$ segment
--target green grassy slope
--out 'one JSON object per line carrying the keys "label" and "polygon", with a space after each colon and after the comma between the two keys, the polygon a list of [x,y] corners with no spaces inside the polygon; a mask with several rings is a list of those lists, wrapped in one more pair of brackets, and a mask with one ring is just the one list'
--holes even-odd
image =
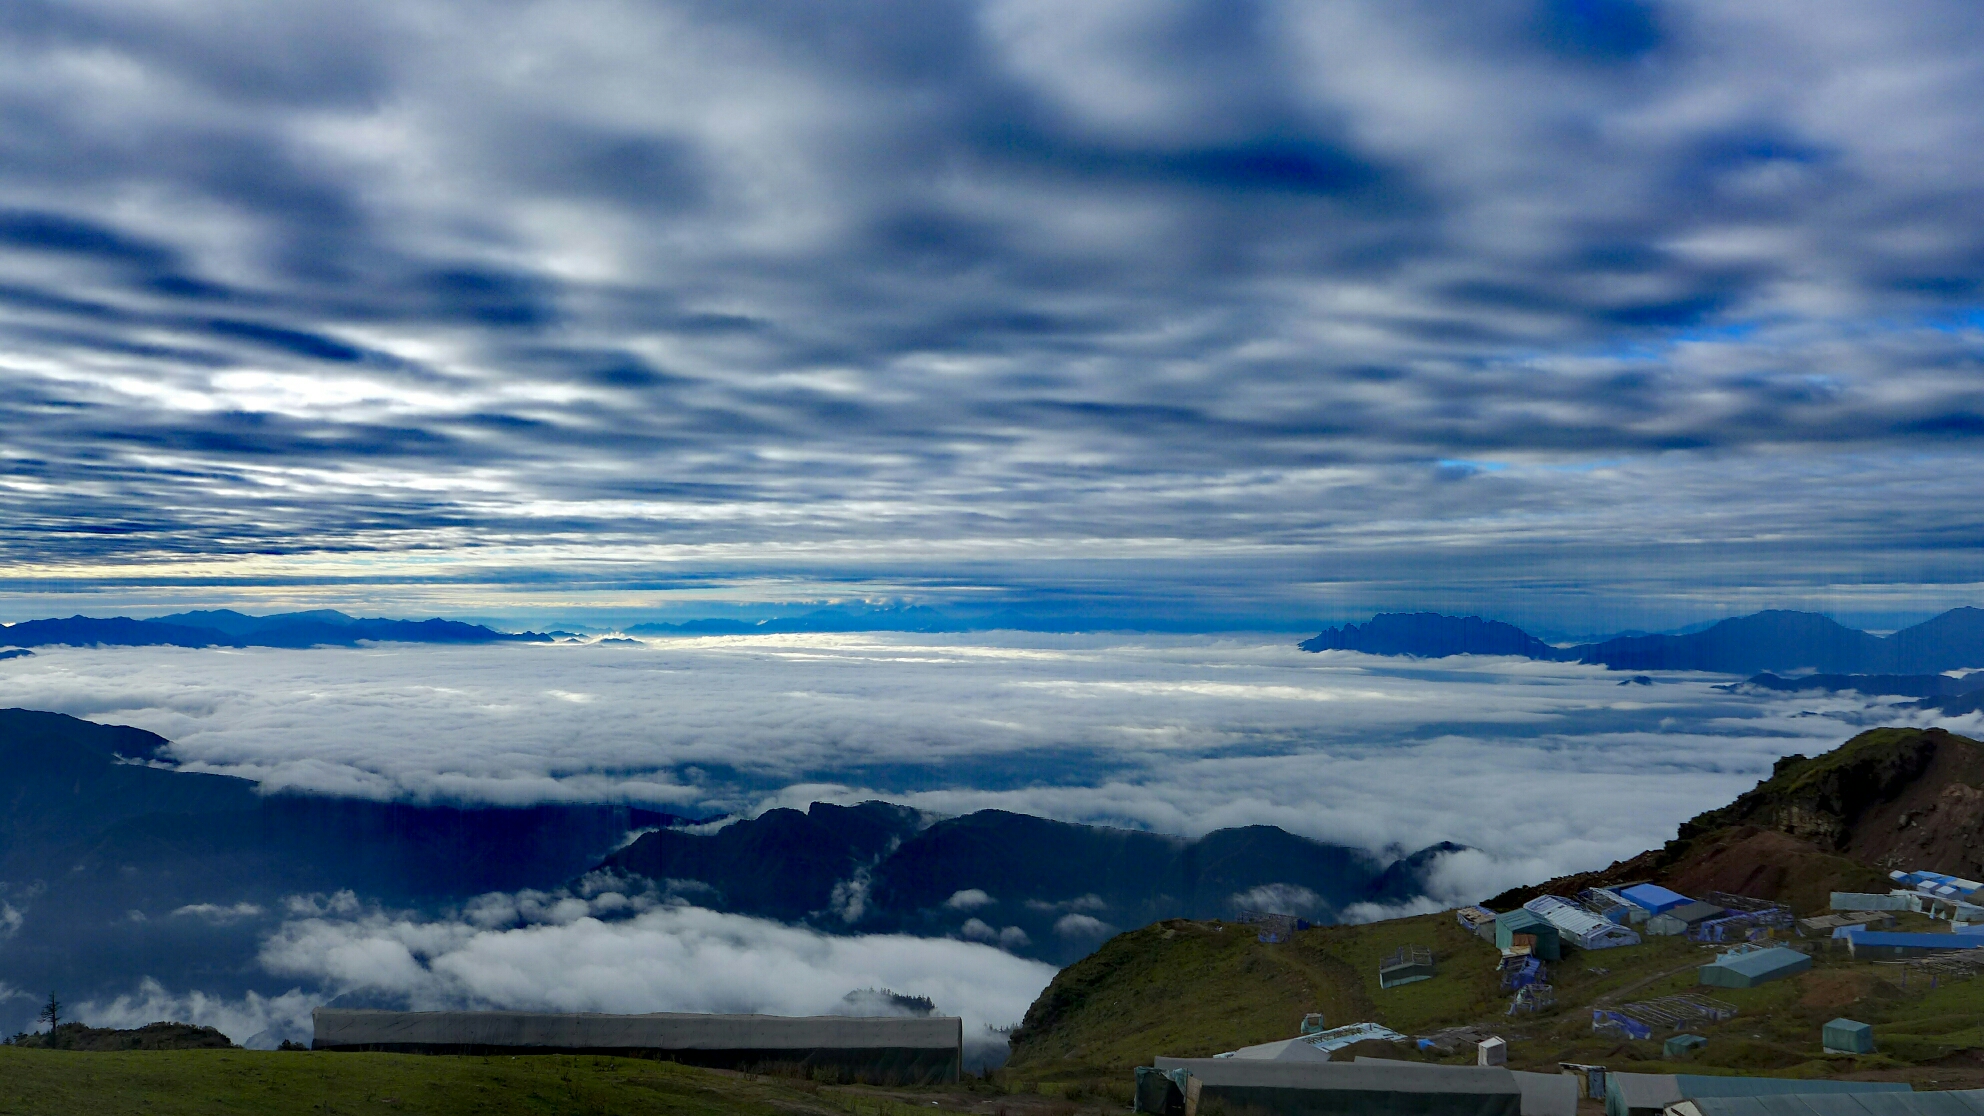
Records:
{"label": "green grassy slope", "polygon": [[[1717,951],[1679,938],[1651,938],[1642,946],[1572,954],[1551,969],[1560,1007],[1540,1016],[1510,1017],[1495,982],[1496,951],[1442,913],[1367,925],[1307,930],[1283,945],[1261,944],[1247,927],[1176,921],[1117,937],[1091,957],[1063,972],[1030,1011],[1006,1072],[1009,1080],[1072,1081],[1115,1078],[1158,1055],[1203,1056],[1294,1035],[1303,1012],[1322,1010],[1331,1026],[1369,1020],[1415,1036],[1452,1026],[1473,1026],[1510,1037],[1512,1065],[1554,1071],[1558,1061],[1585,1061],[1644,1071],[1755,1072],[1799,1076],[1894,1074],[1927,1082],[1951,1070],[1942,1063],[1984,1043],[1984,978],[1962,980],[1913,978],[1906,991],[1897,986],[1898,969],[1821,951],[1808,974],[1747,991],[1701,987],[1695,971]],[[1648,999],[1686,991],[1737,1004],[1740,1015],[1728,1022],[1692,1028],[1712,1041],[1687,1063],[1664,1063],[1659,1040],[1628,1042],[1590,1032],[1591,1006]],[[1405,943],[1431,946],[1438,957],[1436,978],[1390,990],[1377,987],[1377,961]],[[1859,1059],[1827,1057],[1820,1052],[1820,1025],[1841,1014],[1875,1024],[1880,1054]],[[1386,1047],[1385,1057],[1420,1057],[1411,1047]],[[1929,919],[1908,915],[1909,929],[1929,929]],[[1968,1073],[1984,1085],[1984,1059]]]}
{"label": "green grassy slope", "polygon": [[[0,1047],[0,1112],[97,1116],[251,1113],[270,1116],[343,1113],[588,1114],[668,1112],[688,1116],[848,1113],[858,1109],[826,1090],[797,1081],[764,1080],[642,1060],[598,1057],[461,1058],[379,1054],[287,1053],[211,1050],[82,1053]],[[890,1116],[871,1100],[862,1115]]]}

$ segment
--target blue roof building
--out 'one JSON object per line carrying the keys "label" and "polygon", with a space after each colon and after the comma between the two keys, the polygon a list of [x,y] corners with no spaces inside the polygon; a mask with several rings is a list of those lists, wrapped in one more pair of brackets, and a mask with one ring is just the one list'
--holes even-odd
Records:
{"label": "blue roof building", "polygon": [[1654,884],[1641,884],[1616,891],[1620,896],[1656,915],[1690,902],[1690,898]]}

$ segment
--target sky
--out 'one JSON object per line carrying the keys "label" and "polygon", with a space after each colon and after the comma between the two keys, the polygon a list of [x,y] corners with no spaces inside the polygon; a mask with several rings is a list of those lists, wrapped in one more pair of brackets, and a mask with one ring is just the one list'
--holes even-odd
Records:
{"label": "sky", "polygon": [[1746,0],[1150,1],[658,2],[18,0],[0,22],[0,620],[73,612],[154,614],[196,604],[607,623],[787,611],[796,601],[913,603],[1125,627],[1286,630],[1402,606],[1481,612],[1557,634],[1678,625],[1761,607],[1810,607],[1882,629],[1979,599],[1984,422],[1984,18],[1973,3]]}

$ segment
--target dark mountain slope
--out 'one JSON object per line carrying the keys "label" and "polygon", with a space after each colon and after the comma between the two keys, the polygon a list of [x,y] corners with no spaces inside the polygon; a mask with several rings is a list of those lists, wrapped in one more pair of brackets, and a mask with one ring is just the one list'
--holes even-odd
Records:
{"label": "dark mountain slope", "polygon": [[1886,647],[1880,639],[1817,614],[1774,610],[1723,621],[1701,632],[1682,636],[1649,636],[1618,639],[1570,649],[1565,657],[1622,670],[1694,670],[1732,673],[1808,669],[1840,673],[1878,671],[1886,666]]}
{"label": "dark mountain slope", "polygon": [[1668,845],[1600,870],[1513,890],[1488,901],[1501,910],[1543,893],[1572,894],[1584,887],[1655,878],[1685,892],[1720,888],[1764,898],[1782,898],[1803,912],[1823,908],[1829,890],[1886,891],[1889,867],[1929,867],[1975,878],[1984,862],[1984,744],[1940,729],[1874,729],[1819,757],[1789,756],[1779,761],[1770,777],[1729,804],[1685,822]]}
{"label": "dark mountain slope", "polygon": [[1347,650],[1371,654],[1434,657],[1464,654],[1491,655],[1514,655],[1546,659],[1556,657],[1555,649],[1518,628],[1502,622],[1484,620],[1476,616],[1454,617],[1431,613],[1379,614],[1366,624],[1328,629],[1299,645],[1304,651]]}
{"label": "dark mountain slope", "polygon": [[1918,625],[1895,632],[1884,641],[1889,646],[1891,658],[1888,670],[1929,673],[1984,666],[1984,609],[1963,607],[1950,610]]}
{"label": "dark mountain slope", "polygon": [[1436,846],[1388,869],[1363,850],[1327,845],[1265,825],[1217,831],[1197,841],[1144,832],[1067,823],[994,809],[936,821],[881,802],[842,808],[815,803],[805,814],[784,809],[730,825],[710,836],[670,830],[645,835],[607,859],[602,868],[663,881],[692,902],[742,913],[809,922],[823,929],[994,939],[1013,952],[1062,963],[1079,958],[1113,930],[1180,915],[1232,917],[1244,908],[1270,909],[1328,922],[1350,903],[1416,898],[1434,861],[1459,846]]}
{"label": "dark mountain slope", "polygon": [[791,921],[828,911],[834,904],[834,887],[853,878],[921,829],[927,819],[918,811],[880,801],[847,807],[815,802],[805,812],[777,808],[750,820],[735,822],[707,837],[670,829],[649,833],[608,857],[600,867],[660,881],[694,881],[706,889],[685,894],[699,905]]}
{"label": "dark mountain slope", "polygon": [[162,762],[167,741],[141,730],[96,724],[61,715],[15,709],[0,712],[0,905],[20,919],[0,953],[0,982],[15,987],[61,987],[73,997],[107,984],[125,992],[136,977],[238,979],[254,955],[255,935],[283,914],[281,901],[291,894],[347,890],[391,905],[430,908],[492,890],[556,887],[594,864],[635,829],[680,822],[669,815],[617,805],[562,805],[515,808],[395,803],[259,793],[249,780],[147,765]]}

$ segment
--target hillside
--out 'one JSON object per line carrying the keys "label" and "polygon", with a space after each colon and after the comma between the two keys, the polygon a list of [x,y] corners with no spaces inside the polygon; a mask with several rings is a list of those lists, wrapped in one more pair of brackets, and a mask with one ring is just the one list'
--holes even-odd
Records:
{"label": "hillside", "polygon": [[[1292,1035],[1303,1013],[1321,1010],[1331,1026],[1370,1020],[1416,1036],[1467,1025],[1511,1037],[1513,1064],[1553,1071],[1559,1059],[1665,1072],[1658,1042],[1629,1042],[1591,1034],[1589,1006],[1697,991],[1695,971],[1717,949],[1672,936],[1621,949],[1572,953],[1551,971],[1558,1009],[1512,1020],[1494,976],[1498,952],[1443,912],[1364,925],[1312,929],[1279,944],[1260,943],[1252,926],[1176,920],[1121,935],[1060,973],[1029,1011],[1014,1041],[1007,1073],[1030,1079],[1075,1081],[1118,1074],[1159,1054],[1199,1057]],[[1684,823],[1674,842],[1603,870],[1511,891],[1488,902],[1503,911],[1541,893],[1571,894],[1592,884],[1654,879],[1688,895],[1723,890],[1786,902],[1801,916],[1823,912],[1831,890],[1886,891],[1885,863],[1974,874],[1983,842],[1984,744],[1938,730],[1883,729],[1867,732],[1822,757],[1786,757],[1769,778],[1730,804]],[[1900,989],[1900,969],[1821,951],[1812,973],[1754,989],[1712,991],[1740,1009],[1736,1020],[1699,1028],[1711,1045],[1686,1064],[1699,1069],[1819,1076],[1887,1076],[1984,1084],[1984,980],[1918,981]],[[1843,1014],[1875,1024],[1880,1055],[1827,1061],[1817,1047],[1820,1023]],[[1390,990],[1378,988],[1379,958],[1405,945],[1429,946],[1439,959],[1436,978]],[[1411,1047],[1373,1049],[1386,1057],[1418,1057]],[[1901,915],[1904,928],[1931,929],[1930,919]]]}
{"label": "hillside", "polygon": [[503,1058],[341,1053],[274,1053],[221,1050],[137,1051],[118,1053],[81,1053],[0,1047],[0,1113],[88,1113],[92,1116],[170,1116],[242,1111],[277,1116],[335,1113],[404,1111],[485,1116],[664,1112],[686,1116],[905,1116],[908,1108],[880,1091],[850,1087],[828,1088],[792,1079],[766,1078],[629,1058],[540,1056]]}
{"label": "hillside", "polygon": [[1653,878],[1685,893],[1713,888],[1783,901],[1800,910],[1822,905],[1830,890],[1886,890],[1888,869],[1934,864],[1940,870],[1973,877],[1984,868],[1984,772],[1984,744],[1940,729],[1886,728],[1861,733],[1833,751],[1812,759],[1798,754],[1778,760],[1770,777],[1729,804],[1686,821],[1667,845],[1600,870],[1512,890],[1487,901],[1492,908],[1505,909],[1542,893],[1571,894],[1585,887]]}

